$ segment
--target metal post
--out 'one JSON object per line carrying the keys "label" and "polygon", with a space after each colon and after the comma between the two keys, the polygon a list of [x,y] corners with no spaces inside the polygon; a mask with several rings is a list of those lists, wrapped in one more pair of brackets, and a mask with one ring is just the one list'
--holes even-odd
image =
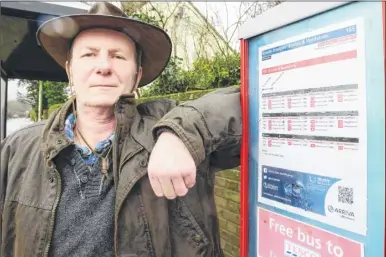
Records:
{"label": "metal post", "polygon": [[8,79],[5,73],[1,68],[1,87],[0,92],[1,90],[0,97],[0,114],[1,118],[0,119],[0,141],[4,139],[6,137],[7,133],[7,115],[8,95]]}
{"label": "metal post", "polygon": [[41,121],[42,119],[42,106],[43,90],[43,81],[39,81],[39,89],[38,106],[38,121]]}
{"label": "metal post", "polygon": [[[249,188],[249,106],[249,87],[248,80],[249,76],[248,57],[249,54],[248,49],[249,43],[247,39],[241,39],[240,42],[241,49],[240,64],[241,72],[240,70],[241,80],[241,96],[242,118],[243,123],[242,126],[242,140],[241,149],[240,184],[241,188],[240,189],[240,257],[247,257],[249,250]],[[251,227],[252,231],[255,229]]]}

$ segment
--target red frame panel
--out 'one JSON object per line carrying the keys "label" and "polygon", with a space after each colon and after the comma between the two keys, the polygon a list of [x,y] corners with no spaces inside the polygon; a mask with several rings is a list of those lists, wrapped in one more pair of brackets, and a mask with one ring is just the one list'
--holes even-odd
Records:
{"label": "red frame panel", "polygon": [[242,38],[240,41],[241,50],[240,63],[241,67],[240,71],[241,79],[241,99],[242,121],[242,133],[241,156],[241,161],[240,174],[241,178],[240,185],[240,257],[248,257],[248,242],[249,230],[248,226],[249,214],[249,203],[248,199],[249,193],[249,121],[249,117],[248,108],[249,104],[248,97],[248,83],[249,79],[248,66],[248,40]]}
{"label": "red frame panel", "polygon": [[[382,13],[383,29],[383,33],[384,51],[384,67],[385,71],[384,73],[386,77],[386,3],[384,2],[382,2]],[[386,256],[386,236],[384,236],[384,257]],[[384,229],[384,235],[386,235],[386,226]],[[386,191],[385,193],[385,200],[386,198]],[[385,224],[386,222],[386,215],[385,217]],[[386,98],[386,92],[385,94],[385,100]],[[386,86],[386,81],[385,83],[385,88]],[[385,108],[386,110],[386,106],[385,104]],[[385,207],[385,211],[386,213],[386,209]],[[385,158],[386,160],[386,155]],[[386,171],[386,166],[385,169]]]}

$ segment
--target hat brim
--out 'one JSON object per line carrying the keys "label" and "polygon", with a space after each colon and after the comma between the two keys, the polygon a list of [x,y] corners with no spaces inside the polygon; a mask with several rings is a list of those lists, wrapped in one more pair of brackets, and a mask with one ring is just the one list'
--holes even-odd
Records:
{"label": "hat brim", "polygon": [[170,38],[165,31],[155,26],[130,18],[105,15],[91,14],[78,14],[76,15],[63,16],[49,20],[42,24],[37,31],[37,41],[46,52],[60,65],[65,69],[65,63],[67,59],[67,55],[72,41],[81,31],[93,28],[110,28],[116,30],[122,31],[133,39],[142,49],[142,77],[138,87],[141,87],[148,84],[158,77],[167,65],[171,55],[172,45]]}

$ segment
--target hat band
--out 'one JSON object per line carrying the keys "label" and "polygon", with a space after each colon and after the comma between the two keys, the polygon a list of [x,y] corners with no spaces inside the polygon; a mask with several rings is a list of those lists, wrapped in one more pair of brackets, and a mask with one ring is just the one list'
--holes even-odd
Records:
{"label": "hat band", "polygon": [[76,37],[81,33],[87,30],[94,29],[104,29],[113,30],[121,33],[130,38],[136,45],[138,44],[135,39],[126,32],[125,29],[119,28],[120,27],[106,26],[90,26],[88,27],[83,29],[79,31],[75,35],[69,42],[69,49],[71,48]]}

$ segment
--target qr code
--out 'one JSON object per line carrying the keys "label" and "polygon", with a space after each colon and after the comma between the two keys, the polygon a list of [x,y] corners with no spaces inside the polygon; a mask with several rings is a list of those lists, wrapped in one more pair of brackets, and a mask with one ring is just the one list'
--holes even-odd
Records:
{"label": "qr code", "polygon": [[354,203],[353,194],[353,188],[344,187],[340,186],[338,186],[338,201],[342,203],[352,204]]}

